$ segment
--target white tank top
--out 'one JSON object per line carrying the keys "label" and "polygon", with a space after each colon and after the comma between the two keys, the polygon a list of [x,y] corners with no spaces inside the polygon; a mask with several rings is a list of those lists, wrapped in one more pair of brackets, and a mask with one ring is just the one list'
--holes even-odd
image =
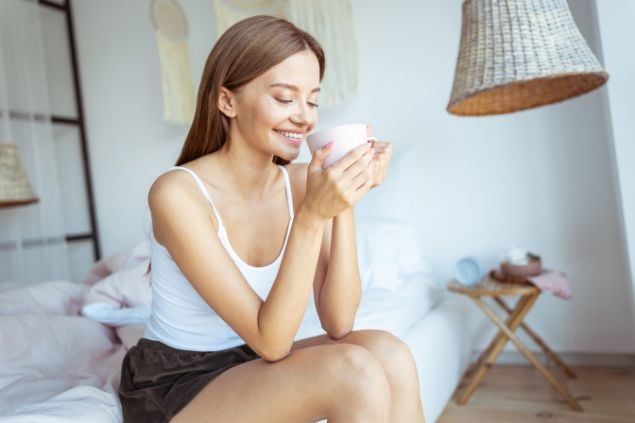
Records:
{"label": "white tank top", "polygon": [[[160,341],[174,348],[195,351],[215,351],[237,346],[245,343],[203,299],[190,284],[166,248],[157,241],[151,233],[151,277],[152,297],[151,314],[143,337]],[[246,280],[263,301],[266,299],[278,272],[281,260],[286,248],[294,217],[291,189],[288,173],[283,166],[279,166],[284,177],[288,209],[290,217],[283,246],[277,258],[272,262],[264,266],[252,266],[242,260],[233,249],[220,216],[209,194],[201,180],[190,168],[175,166],[168,170],[184,170],[193,177],[205,198],[209,201],[218,223],[217,237]],[[320,333],[319,319],[315,308],[313,290],[311,290],[311,297],[300,328],[295,339]]]}

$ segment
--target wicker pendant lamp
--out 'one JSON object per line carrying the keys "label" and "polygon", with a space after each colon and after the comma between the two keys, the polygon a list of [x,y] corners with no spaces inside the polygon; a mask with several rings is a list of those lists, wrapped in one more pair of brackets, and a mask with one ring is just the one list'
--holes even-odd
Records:
{"label": "wicker pendant lamp", "polygon": [[575,24],[566,0],[464,0],[462,8],[462,29],[460,46],[451,96],[447,109],[451,114],[468,116],[491,115],[513,112],[558,102],[586,93],[604,84],[608,80],[608,75],[591,51]]}
{"label": "wicker pendant lamp", "polygon": [[25,205],[38,202],[38,198],[34,194],[21,163],[16,144],[0,143],[0,208]]}

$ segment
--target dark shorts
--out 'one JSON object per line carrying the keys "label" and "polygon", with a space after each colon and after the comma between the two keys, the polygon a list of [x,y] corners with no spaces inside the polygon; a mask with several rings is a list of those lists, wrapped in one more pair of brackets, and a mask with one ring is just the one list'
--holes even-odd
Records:
{"label": "dark shorts", "polygon": [[176,349],[157,341],[143,338],[128,351],[123,360],[119,393],[123,411],[124,422],[167,422],[195,397],[208,383],[225,371],[237,365],[256,359],[261,357],[246,344],[213,352],[201,352]]}

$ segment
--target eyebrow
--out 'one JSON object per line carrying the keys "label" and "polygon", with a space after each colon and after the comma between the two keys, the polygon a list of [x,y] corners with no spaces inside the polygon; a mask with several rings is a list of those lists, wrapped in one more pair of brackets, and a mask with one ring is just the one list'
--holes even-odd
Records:
{"label": "eyebrow", "polygon": [[[288,84],[284,83],[273,83],[275,84],[271,84],[270,87],[281,87],[290,89],[295,91],[299,91],[299,88],[293,85]],[[318,88],[314,88],[311,92],[319,92],[320,90],[319,86]]]}

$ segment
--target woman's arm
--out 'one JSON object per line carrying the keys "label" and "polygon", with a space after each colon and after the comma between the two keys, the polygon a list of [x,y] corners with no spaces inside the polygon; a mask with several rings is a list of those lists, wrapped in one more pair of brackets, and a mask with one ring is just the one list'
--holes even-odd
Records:
{"label": "woman's arm", "polygon": [[[322,248],[323,252],[319,262],[315,282],[315,291],[316,305],[322,326],[327,332],[331,338],[338,339],[352,331],[356,315],[361,299],[361,281],[358,266],[358,260],[356,245],[354,211],[352,207],[332,219],[332,225],[326,224]],[[385,179],[389,162],[392,155],[392,143],[377,140],[372,143],[375,151],[373,159],[374,174],[371,189],[379,186]],[[372,128],[368,127],[368,135],[372,136]]]}
{"label": "woman's arm", "polygon": [[356,247],[355,225],[354,218],[354,209],[351,207],[333,219],[331,234],[325,234],[324,244],[325,254],[327,258],[323,263],[326,269],[322,272],[323,280],[316,280],[318,293],[317,302],[318,312],[322,326],[331,338],[338,339],[352,331],[356,314],[361,298],[361,285]]}

